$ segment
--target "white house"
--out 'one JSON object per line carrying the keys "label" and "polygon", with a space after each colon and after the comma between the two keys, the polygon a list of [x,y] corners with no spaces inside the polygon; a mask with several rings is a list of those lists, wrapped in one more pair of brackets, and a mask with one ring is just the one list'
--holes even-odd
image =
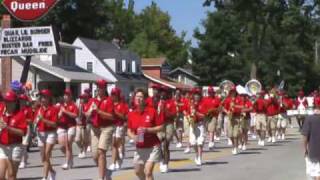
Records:
{"label": "white house", "polygon": [[[74,46],[81,48],[82,49],[76,49],[76,64],[82,68],[94,73],[105,78],[113,82],[108,85],[109,91],[112,87],[116,86],[122,89],[123,94],[127,99],[130,93],[135,89],[139,87],[147,88],[147,82],[143,75],[141,71],[141,60],[139,56],[132,52],[128,50],[119,48],[117,45],[112,43],[103,41],[90,39],[86,38],[78,37],[73,43]],[[82,88],[86,88],[87,85],[83,85]]]}

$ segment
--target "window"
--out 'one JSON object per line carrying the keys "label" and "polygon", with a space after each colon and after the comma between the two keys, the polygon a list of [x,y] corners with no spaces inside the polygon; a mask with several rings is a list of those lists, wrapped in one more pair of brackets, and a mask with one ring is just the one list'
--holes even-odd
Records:
{"label": "window", "polygon": [[127,72],[130,73],[131,73],[131,65],[129,61],[127,64]]}
{"label": "window", "polygon": [[93,62],[87,62],[87,71],[89,72],[93,72]]}
{"label": "window", "polygon": [[136,65],[135,61],[132,61],[132,73],[136,73]]}
{"label": "window", "polygon": [[119,61],[117,61],[116,70],[118,72],[122,71],[121,70],[121,62]]}
{"label": "window", "polygon": [[125,72],[126,70],[126,60],[122,60],[122,72]]}

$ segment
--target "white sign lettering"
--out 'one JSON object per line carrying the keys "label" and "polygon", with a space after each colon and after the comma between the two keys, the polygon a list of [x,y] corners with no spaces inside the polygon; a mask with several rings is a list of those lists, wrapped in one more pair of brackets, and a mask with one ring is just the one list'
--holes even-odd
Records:
{"label": "white sign lettering", "polygon": [[0,40],[0,56],[21,56],[44,55],[52,55],[57,53],[56,48],[52,27],[48,26],[49,27],[40,27],[18,28],[13,28],[3,29],[0,34],[1,35]]}

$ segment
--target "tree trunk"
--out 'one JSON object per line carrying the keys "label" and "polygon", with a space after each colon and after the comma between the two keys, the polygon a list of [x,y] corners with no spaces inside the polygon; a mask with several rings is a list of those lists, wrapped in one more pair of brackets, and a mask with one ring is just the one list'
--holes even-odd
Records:
{"label": "tree trunk", "polygon": [[251,79],[257,79],[257,68],[255,63],[254,61],[251,65],[251,69],[250,76]]}

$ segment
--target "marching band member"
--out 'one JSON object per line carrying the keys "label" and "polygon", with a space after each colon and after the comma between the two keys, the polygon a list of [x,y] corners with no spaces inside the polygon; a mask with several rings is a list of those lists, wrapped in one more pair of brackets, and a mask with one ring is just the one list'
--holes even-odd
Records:
{"label": "marching band member", "polygon": [[224,109],[224,112],[227,114],[228,118],[228,137],[231,139],[233,148],[231,153],[235,155],[239,153],[238,146],[238,141],[240,129],[240,119],[242,108],[244,107],[244,103],[240,97],[238,95],[237,97],[237,92],[235,87],[234,87],[230,90],[229,95],[225,100],[223,105]]}
{"label": "marching band member", "polygon": [[73,103],[72,97],[72,93],[70,89],[66,89],[64,92],[64,98],[63,96],[64,101],[59,110],[58,118],[59,118],[58,124],[58,128],[57,132],[58,136],[58,141],[59,143],[62,147],[63,152],[66,156],[66,163],[61,166],[65,170],[69,169],[73,167],[73,157],[72,144],[73,144],[76,133],[76,119],[78,116],[78,110],[77,106],[74,101]]}
{"label": "marching band member", "polygon": [[158,133],[159,138],[162,143],[163,159],[164,160],[160,162],[160,171],[163,173],[167,173],[169,169],[168,168],[169,163],[170,159],[170,148],[169,150],[170,142],[172,141],[175,129],[174,128],[174,123],[177,113],[176,104],[175,106],[175,101],[172,99],[170,91],[167,87],[162,87],[160,93],[160,100],[158,106],[158,110],[159,118],[164,118],[164,127],[163,131]]}
{"label": "marching band member", "polygon": [[174,100],[175,105],[177,114],[176,116],[175,125],[176,129],[175,133],[176,133],[177,142],[176,146],[177,148],[181,148],[182,147],[183,133],[184,127],[183,123],[184,119],[185,104],[183,100],[183,99],[180,88],[179,90],[178,88],[175,93]]}
{"label": "marching band member", "polygon": [[109,170],[114,171],[114,170],[118,170],[122,167],[121,166],[123,155],[123,150],[122,152],[123,146],[123,142],[125,134],[125,129],[124,124],[126,123],[127,117],[128,109],[125,105],[125,103],[121,102],[121,90],[118,88],[113,88],[111,91],[111,96],[114,106],[115,122],[116,128],[113,134],[113,138],[112,157],[112,163],[109,167]]}
{"label": "marching band member", "polygon": [[242,113],[240,123],[240,143],[239,147],[244,151],[246,150],[246,148],[248,140],[248,134],[250,119],[250,114],[253,108],[253,105],[249,98],[247,94],[243,94],[241,95],[243,99],[242,99],[244,106],[242,110]]}
{"label": "marching band member", "polygon": [[43,169],[44,167],[43,174],[43,180],[47,180],[50,171],[50,180],[55,180],[56,174],[54,170],[50,160],[51,158],[52,151],[57,139],[57,135],[56,133],[58,117],[58,111],[51,103],[52,94],[50,90],[46,89],[40,91],[40,106],[36,112],[35,115],[34,124],[37,130],[38,138],[38,145],[40,149],[40,152],[43,164]]}
{"label": "marching band member", "polygon": [[266,100],[264,99],[265,93],[266,92],[262,91],[259,94],[259,95],[253,106],[255,114],[256,131],[259,138],[258,143],[258,145],[263,146],[265,145],[265,139],[267,127],[266,110]]}
{"label": "marching band member", "polygon": [[108,149],[112,146],[112,138],[114,130],[114,106],[111,98],[107,96],[106,87],[107,89],[107,82],[104,80],[99,80],[96,82],[97,86],[97,97],[89,100],[90,110],[86,113],[88,117],[91,116],[92,120],[91,140],[91,144],[92,148],[93,158],[95,162],[98,167],[99,180],[109,179],[110,178],[106,171],[106,153]]}
{"label": "marching band member", "polygon": [[79,119],[77,122],[77,127],[75,141],[77,144],[80,150],[78,157],[81,159],[85,158],[86,156],[86,151],[89,145],[90,132],[87,124],[88,119],[85,115],[85,113],[87,113],[90,108],[88,103],[89,101],[90,96],[88,93],[84,93],[79,96],[80,100],[79,115]]}
{"label": "marching band member", "polygon": [[298,96],[296,100],[296,103],[295,104],[297,109],[299,113],[297,117],[296,116],[298,124],[299,125],[299,129],[301,130],[304,122],[305,116],[305,115],[301,113],[307,109],[307,100],[305,96],[304,97],[304,93],[302,90],[298,92]]}
{"label": "marching band member", "polygon": [[208,111],[208,118],[210,118],[210,120],[208,122],[207,129],[209,133],[209,142],[208,146],[210,150],[211,149],[214,147],[214,138],[216,134],[215,134],[216,132],[218,137],[219,136],[218,133],[221,129],[221,122],[218,122],[219,109],[221,101],[219,97],[215,95],[215,91],[214,91],[213,87],[210,86],[208,89],[208,97],[204,100],[206,104]]}
{"label": "marching band member", "polygon": [[6,179],[6,175],[8,179],[15,180],[17,175],[19,163],[20,163],[22,154],[22,137],[26,134],[27,128],[27,123],[23,111],[19,111],[19,106],[17,94],[11,90],[4,95],[5,106],[5,110],[1,113],[0,118],[0,179]]}
{"label": "marching band member", "polygon": [[28,156],[27,148],[29,144],[32,137],[32,126],[31,126],[33,122],[33,111],[30,102],[31,100],[27,95],[23,94],[19,96],[20,104],[20,110],[24,113],[27,124],[27,132],[25,136],[23,138],[23,146],[22,159],[19,166],[21,169],[25,168],[27,164]]}
{"label": "marching band member", "polygon": [[191,102],[190,103],[190,107],[188,107],[188,119],[190,128],[189,133],[189,137],[190,145],[193,146],[196,154],[195,161],[196,165],[201,166],[202,164],[203,145],[205,140],[205,124],[204,119],[207,112],[204,101],[202,101],[202,96],[201,89],[197,88],[196,88],[192,90],[193,98]]}
{"label": "marching band member", "polygon": [[[184,95],[181,100],[184,104],[183,118],[184,118],[183,122],[184,136],[185,136],[189,137],[190,131],[190,127],[188,119],[188,114],[190,106],[190,104],[192,100],[192,95],[190,90],[186,90],[188,91],[185,91]],[[185,154],[187,154],[191,152],[191,145],[189,141],[188,140],[186,147],[184,151]]]}
{"label": "marching band member", "polygon": [[269,142],[275,143],[276,141],[276,137],[275,139],[276,134],[276,130],[278,118],[280,107],[277,99],[275,96],[274,92],[271,92],[269,97],[266,101],[267,106],[266,110],[267,120],[267,128],[269,136],[268,141]]}
{"label": "marching band member", "polygon": [[159,162],[161,154],[160,141],[157,135],[158,132],[162,131],[164,127],[163,122],[164,118],[158,118],[158,113],[153,107],[147,106],[145,101],[147,97],[147,93],[141,89],[137,89],[134,95],[134,101],[136,108],[129,112],[128,117],[128,136],[136,141],[136,150],[134,154],[134,160],[133,160],[136,176],[141,180],[153,180],[153,170],[156,162]]}
{"label": "marching band member", "polygon": [[279,136],[278,134],[279,138],[277,139],[285,140],[285,134],[287,125],[287,121],[289,117],[286,115],[287,111],[293,109],[293,101],[288,97],[287,93],[283,92],[279,95],[281,95],[280,104],[280,113],[281,111],[280,117],[278,121],[278,126],[279,132],[278,130]]}

